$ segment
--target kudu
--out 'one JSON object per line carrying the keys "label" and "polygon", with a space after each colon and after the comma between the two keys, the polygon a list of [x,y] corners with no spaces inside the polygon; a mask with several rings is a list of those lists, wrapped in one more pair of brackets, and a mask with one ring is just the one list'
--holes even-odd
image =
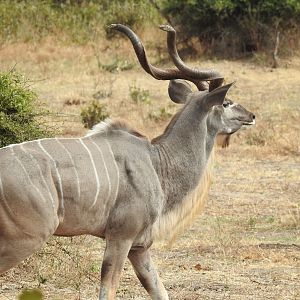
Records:
{"label": "kudu", "polygon": [[[182,108],[172,119],[163,134],[150,142],[133,130],[116,122],[99,125],[84,138],[56,138],[42,139],[8,146],[0,149],[0,273],[7,271],[40,248],[51,235],[70,236],[88,234],[106,239],[106,246],[101,271],[101,285],[99,299],[114,299],[120,276],[125,261],[128,256],[140,281],[153,299],[168,299],[167,293],[158,275],[151,258],[149,248],[154,240],[171,230],[191,213],[196,205],[194,194],[205,173],[216,135],[220,133],[229,134],[254,123],[254,115],[241,106],[224,97],[232,84],[222,85],[223,79],[218,72],[212,70],[192,69],[187,67],[178,56],[175,45],[175,32],[170,26],[162,26],[168,33],[168,46],[170,54],[177,68],[163,69],[152,66],[148,61],[143,45],[134,32],[124,25],[112,25],[111,27],[122,32],[130,39],[140,63],[144,70],[158,80],[170,80],[169,95],[174,102],[183,104]],[[182,79],[192,82],[198,87],[199,91],[193,92],[188,83]]]}

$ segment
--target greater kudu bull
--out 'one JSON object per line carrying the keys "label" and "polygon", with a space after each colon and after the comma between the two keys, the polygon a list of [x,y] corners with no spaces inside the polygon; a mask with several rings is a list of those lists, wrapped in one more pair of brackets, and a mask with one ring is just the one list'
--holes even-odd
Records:
{"label": "greater kudu bull", "polygon": [[[14,266],[40,248],[51,235],[71,236],[89,234],[106,239],[106,248],[102,265],[100,299],[114,299],[122,268],[127,257],[131,262],[138,277],[152,299],[168,299],[168,295],[156,271],[150,256],[149,248],[154,240],[183,222],[193,214],[200,201],[195,195],[207,168],[215,138],[218,133],[231,134],[241,128],[254,123],[254,115],[241,106],[224,97],[232,84],[222,86],[223,79],[218,72],[210,70],[190,69],[178,57],[174,44],[175,40],[173,28],[166,26],[162,27],[168,34],[169,51],[177,69],[158,69],[148,62],[141,40],[127,27],[122,25],[112,25],[113,28],[122,32],[131,40],[140,63],[146,72],[160,80],[170,80],[169,95],[174,102],[183,104],[182,108],[172,119],[163,134],[156,138],[151,142],[126,126],[115,122],[98,127],[84,138],[62,138],[42,139],[9,146],[0,149],[0,274]],[[192,81],[200,90],[194,93],[183,79]]]}

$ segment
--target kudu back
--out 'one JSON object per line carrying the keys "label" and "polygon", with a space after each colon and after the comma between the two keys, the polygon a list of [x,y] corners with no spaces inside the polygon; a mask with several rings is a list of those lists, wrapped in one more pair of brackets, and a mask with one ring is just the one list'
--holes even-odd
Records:
{"label": "kudu back", "polygon": [[[99,299],[114,299],[124,262],[128,256],[140,281],[153,299],[168,299],[168,295],[158,275],[151,258],[149,248],[154,240],[167,234],[188,219],[198,205],[197,194],[202,192],[198,187],[205,176],[216,134],[232,134],[241,128],[254,123],[254,115],[238,104],[234,103],[225,97],[231,84],[223,85],[223,77],[213,70],[187,68],[178,55],[175,44],[175,30],[169,26],[161,26],[168,34],[168,50],[176,68],[161,69],[151,65],[148,61],[143,45],[134,32],[124,25],[111,25],[113,29],[123,32],[131,41],[139,61],[144,70],[157,80],[170,80],[169,94],[172,101],[183,104],[181,108],[161,135],[150,141],[129,127],[119,122],[102,123],[86,136],[82,138],[57,138],[37,140],[9,146],[0,149],[0,273],[5,272],[39,249],[51,235],[71,236],[89,234],[106,239],[106,246],[101,271],[101,285]],[[185,80],[194,83],[198,89],[195,93]]]}

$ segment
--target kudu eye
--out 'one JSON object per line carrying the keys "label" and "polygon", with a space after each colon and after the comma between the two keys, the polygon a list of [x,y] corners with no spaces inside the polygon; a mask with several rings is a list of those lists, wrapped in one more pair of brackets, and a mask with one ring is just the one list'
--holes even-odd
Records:
{"label": "kudu eye", "polygon": [[223,107],[225,108],[229,106],[231,104],[229,102],[225,101],[223,103]]}

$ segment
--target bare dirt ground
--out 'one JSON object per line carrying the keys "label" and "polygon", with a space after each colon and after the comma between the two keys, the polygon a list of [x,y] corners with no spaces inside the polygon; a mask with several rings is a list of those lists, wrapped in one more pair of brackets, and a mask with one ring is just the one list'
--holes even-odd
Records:
{"label": "bare dirt ground", "polygon": [[[157,266],[171,299],[300,299],[300,122],[300,62],[297,58],[282,62],[282,67],[276,70],[242,61],[193,61],[188,63],[205,67],[212,66],[223,74],[228,82],[237,81],[229,96],[253,111],[257,117],[257,125],[248,131],[244,131],[235,136],[229,149],[216,149],[216,155],[212,188],[204,212],[184,234],[170,248],[163,243],[157,243],[152,251]],[[3,46],[0,50],[0,68],[5,71],[13,66],[34,81],[33,87],[43,102],[56,115],[49,118],[50,124],[60,129],[59,136],[82,136],[86,131],[80,122],[80,109],[97,95],[110,95],[98,100],[107,104],[112,117],[121,117],[129,120],[132,125],[150,137],[159,134],[177,108],[167,98],[167,82],[158,82],[148,76],[136,65],[131,70],[113,73],[98,69],[96,55],[102,63],[111,64],[116,53],[119,60],[136,61],[133,52],[124,41],[104,53],[93,51],[93,47],[58,46],[49,41],[41,45],[16,44]],[[12,270],[0,276],[0,300],[16,299],[24,288],[40,288],[47,299],[96,299],[99,288],[99,271],[105,242],[91,237],[54,238],[39,252]],[[127,262],[118,291],[118,299],[149,299],[133,273],[131,266]],[[148,103],[136,103],[131,99],[129,91],[133,85],[149,92]],[[152,61],[158,61],[157,57],[152,56]]]}

